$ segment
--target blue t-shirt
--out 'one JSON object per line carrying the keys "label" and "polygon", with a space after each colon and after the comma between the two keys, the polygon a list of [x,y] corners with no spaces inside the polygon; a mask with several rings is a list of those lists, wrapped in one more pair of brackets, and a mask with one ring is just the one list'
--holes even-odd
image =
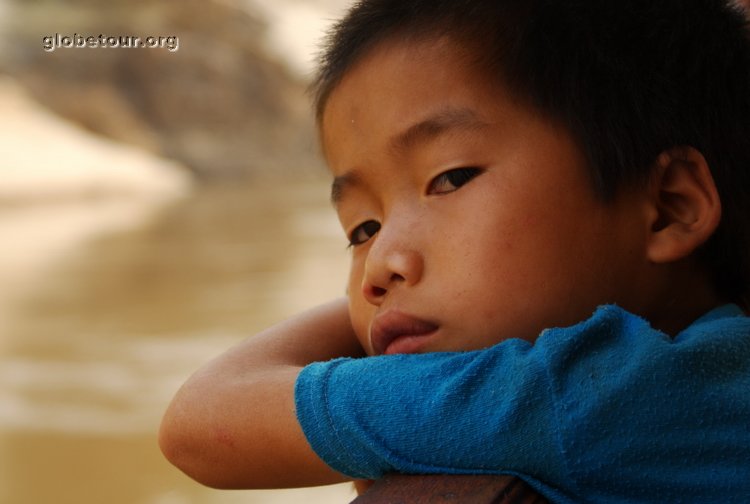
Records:
{"label": "blue t-shirt", "polygon": [[382,356],[357,359],[338,359],[305,367],[297,380],[295,396],[298,419],[314,451],[335,470],[356,478],[378,478],[389,472],[417,474],[512,474],[520,477],[555,503],[701,502],[750,502],[750,320],[737,306],[729,305],[711,311],[673,338],[651,328],[646,321],[615,306],[601,306],[589,320],[571,327],[545,330],[534,344],[513,338],[481,351]]}

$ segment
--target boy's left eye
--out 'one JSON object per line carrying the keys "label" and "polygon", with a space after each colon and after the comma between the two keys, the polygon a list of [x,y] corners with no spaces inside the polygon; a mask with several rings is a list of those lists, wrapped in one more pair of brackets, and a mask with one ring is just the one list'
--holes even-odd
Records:
{"label": "boy's left eye", "polygon": [[452,192],[463,186],[482,172],[481,169],[473,167],[465,167],[449,170],[435,177],[430,183],[428,189],[428,194],[444,194]]}

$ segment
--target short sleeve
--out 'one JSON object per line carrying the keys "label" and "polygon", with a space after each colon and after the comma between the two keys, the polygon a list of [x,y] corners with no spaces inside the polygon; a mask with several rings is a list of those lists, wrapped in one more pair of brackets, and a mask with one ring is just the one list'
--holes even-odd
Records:
{"label": "short sleeve", "polygon": [[352,477],[378,478],[388,472],[458,474],[516,474],[554,502],[745,502],[750,494],[750,361],[750,319],[734,307],[715,309],[673,338],[651,327],[646,321],[615,306],[601,306],[591,318],[572,327],[544,330],[534,345],[518,340],[508,340],[483,351],[343,359],[309,365],[298,376],[295,396],[298,419],[313,449],[331,467]]}
{"label": "short sleeve", "polygon": [[562,461],[554,455],[558,452],[553,409],[545,370],[532,346],[522,340],[512,340],[485,350],[472,352],[382,356],[357,359],[340,359],[305,367],[297,380],[295,396],[298,418],[311,445],[321,458],[338,471],[355,478],[378,478],[389,472],[459,474],[506,473],[544,474],[561,471]]}

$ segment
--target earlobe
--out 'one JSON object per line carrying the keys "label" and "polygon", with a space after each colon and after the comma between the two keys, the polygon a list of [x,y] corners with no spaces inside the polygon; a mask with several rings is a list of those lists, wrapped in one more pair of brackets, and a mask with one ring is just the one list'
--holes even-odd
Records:
{"label": "earlobe", "polygon": [[657,159],[650,181],[649,192],[652,219],[648,243],[648,259],[655,263],[664,263],[676,261],[687,257],[696,249],[708,240],[716,229],[721,218],[721,202],[708,164],[704,156],[693,147],[686,146],[672,148],[661,153]]}

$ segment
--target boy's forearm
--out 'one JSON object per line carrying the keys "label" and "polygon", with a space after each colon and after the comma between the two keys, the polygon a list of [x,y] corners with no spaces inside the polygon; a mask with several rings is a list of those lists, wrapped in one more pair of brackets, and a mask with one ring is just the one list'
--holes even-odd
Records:
{"label": "boy's forearm", "polygon": [[193,375],[177,393],[165,415],[160,432],[160,446],[169,460],[193,478],[209,486],[225,488],[263,488],[316,485],[344,481],[344,476],[331,470],[312,452],[296,419],[294,403],[294,384],[301,368],[308,363],[343,356],[360,356],[362,352],[352,332],[345,300],[341,299],[297,316],[246,340],[212,361]]}

